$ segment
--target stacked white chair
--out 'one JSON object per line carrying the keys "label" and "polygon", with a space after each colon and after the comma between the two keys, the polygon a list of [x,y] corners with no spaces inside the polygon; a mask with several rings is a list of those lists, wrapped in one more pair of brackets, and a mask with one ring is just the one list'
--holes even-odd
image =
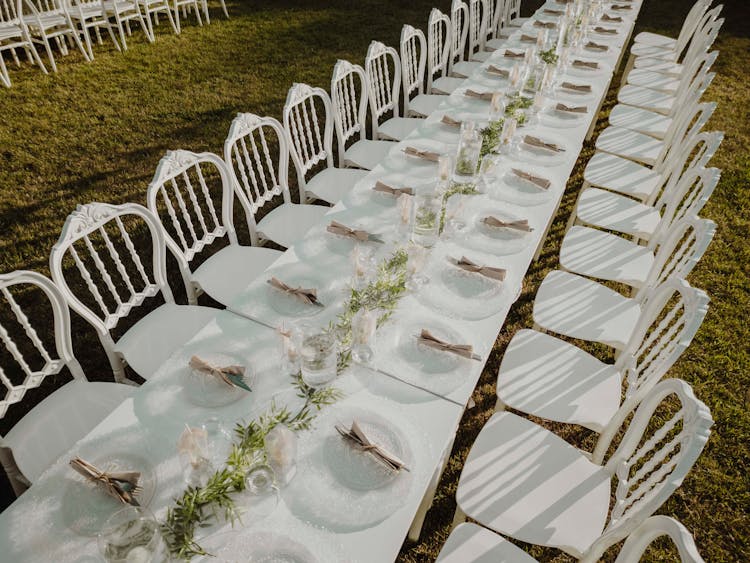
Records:
{"label": "stacked white chair", "polygon": [[428,54],[427,61],[427,93],[434,94],[450,94],[464,82],[462,78],[448,76],[450,56],[452,43],[452,26],[450,17],[434,7],[429,14],[427,40],[428,44],[427,49]]}
{"label": "stacked white chair", "polygon": [[190,11],[194,11],[197,22],[201,27],[203,24],[201,16],[201,11],[198,4],[198,0],[173,0],[172,6],[173,12],[173,16],[177,34],[181,33],[180,12],[181,10],[185,16]]}
{"label": "stacked white chair", "polygon": [[[239,245],[233,221],[234,183],[224,161],[213,153],[195,153],[184,150],[168,151],[160,161],[147,193],[147,206],[162,225],[168,247],[176,258],[186,286],[189,304],[195,305],[200,294],[205,292],[219,302],[226,305],[281,255],[280,251],[254,246]],[[226,237],[230,243],[206,258],[211,246]],[[210,175],[219,176],[219,184],[205,180]],[[200,260],[203,255],[203,262],[191,272],[191,265]]]}
{"label": "stacked white chair", "polygon": [[427,43],[423,32],[407,24],[403,26],[400,41],[400,54],[404,95],[404,114],[408,117],[412,116],[425,117],[433,113],[445,99],[444,95],[434,94],[426,94],[424,90],[427,55]]}
{"label": "stacked white chair", "polygon": [[362,67],[340,59],[334,67],[331,83],[332,109],[337,137],[339,166],[359,168],[370,170],[382,161],[395,144],[391,141],[373,140],[366,137],[366,125],[369,96],[366,73]]}
{"label": "stacked white chair", "polygon": [[[224,159],[231,171],[235,192],[245,212],[252,243],[258,245],[271,241],[285,247],[291,246],[303,237],[305,233],[320,222],[329,208],[322,206],[292,202],[288,180],[289,158],[289,143],[287,135],[280,122],[270,117],[262,117],[248,113],[241,113],[233,120],[224,147]],[[266,214],[260,219],[255,218],[262,210]],[[274,146],[278,147],[277,154],[273,154]]]}
{"label": "stacked white chair", "polygon": [[[463,523],[454,529],[440,553],[435,563],[538,563],[535,559],[503,537],[473,523]],[[671,518],[659,515],[650,517],[629,534],[614,563],[639,563],[642,556],[654,540],[666,536],[670,538],[677,549],[681,563],[705,563],[698,551],[693,538],[689,531],[679,522]],[[618,541],[603,535],[596,543],[595,549],[578,560],[584,563],[593,563],[600,559],[594,554],[606,552],[608,548],[614,545]]]}
{"label": "stacked white chair", "polygon": [[105,28],[109,34],[112,41],[118,51],[122,49],[117,41],[111,22],[104,9],[103,0],[72,0],[68,9],[72,19],[79,27],[84,38],[86,49],[89,57],[92,61],[94,58],[91,35],[92,29],[95,33],[99,44],[102,44],[101,32],[101,28]]}
{"label": "stacked white chair", "polygon": [[[51,275],[71,308],[84,318],[95,330],[106,352],[117,382],[126,382],[125,365],[129,365],[146,380],[179,348],[215,317],[217,309],[175,303],[166,275],[166,240],[158,219],[145,207],[132,203],[117,205],[91,203],[79,206],[67,218],[59,239],[52,249],[50,260]],[[120,323],[148,299],[160,295],[166,302],[141,318],[117,339],[112,333]],[[145,231],[151,244],[150,260],[141,257],[132,238]]]}
{"label": "stacked white chair", "polygon": [[154,27],[154,20],[158,21],[159,14],[165,14],[175,34],[179,33],[175,20],[172,13],[172,9],[168,0],[136,0],[147,25],[148,31],[148,36],[152,42],[155,38]]}
{"label": "stacked white chair", "polygon": [[111,20],[113,19],[118,30],[120,43],[123,50],[127,50],[126,31],[129,36],[131,33],[131,22],[136,21],[140,26],[149,43],[153,43],[154,39],[149,27],[146,23],[140,9],[138,0],[102,0],[102,7],[105,17]]}
{"label": "stacked white chair", "polygon": [[[355,184],[367,175],[367,171],[335,167],[333,159],[333,125],[331,101],[325,90],[296,82],[289,90],[283,112],[283,121],[290,143],[290,152],[297,174],[301,203],[307,202],[308,195],[331,204],[337,203],[350,191]],[[323,112],[320,118],[317,112]]]}
{"label": "stacked white chair", "polygon": [[10,51],[16,65],[21,66],[15,49],[23,49],[32,56],[33,63],[38,65],[41,70],[47,75],[47,71],[36,49],[24,20],[21,16],[23,12],[23,4],[26,0],[0,0],[0,82],[7,87],[11,86],[10,76],[3,55],[3,51]]}
{"label": "stacked white chair", "polygon": [[[88,382],[72,348],[70,318],[68,307],[58,288],[46,276],[30,271],[18,271],[8,274],[0,274],[0,301],[5,318],[11,322],[0,324],[0,340],[9,354],[9,362],[0,368],[0,381],[4,388],[4,396],[0,401],[0,418],[4,417],[12,405],[22,402],[28,391],[40,387],[48,377],[60,375],[67,366],[72,379],[57,388],[23,416],[4,437],[0,437],[0,461],[16,494],[19,495],[53,463],[108,415],[111,411],[132,394],[134,387],[111,382]],[[42,335],[50,328],[28,318],[17,289],[35,297],[42,294],[51,307],[51,322],[44,323],[53,327],[54,344],[47,346],[37,330],[43,328]]]}
{"label": "stacked white chair", "polygon": [[400,58],[396,50],[377,41],[372,41],[369,45],[365,60],[365,64],[371,113],[371,121],[374,138],[398,141],[402,140],[421,124],[423,120],[419,118],[399,116],[399,110],[401,90],[401,63]]}
{"label": "stacked white chair", "polygon": [[52,69],[56,72],[57,68],[51,46],[50,40],[54,40],[64,55],[68,53],[66,40],[71,39],[82,53],[86,61],[90,61],[90,58],[80,39],[78,29],[71,17],[65,0],[22,0],[18,5],[21,16],[32,40],[45,48]]}
{"label": "stacked white chair", "polygon": [[[636,408],[626,402],[600,434],[594,453],[590,455],[572,446],[556,435],[531,421],[506,411],[494,414],[480,432],[463,467],[456,494],[458,507],[455,522],[462,522],[467,516],[490,530],[527,543],[557,548],[576,558],[596,562],[608,547],[625,538],[657,510],[682,483],[706,444],[713,422],[708,408],[696,398],[689,384],[677,379],[666,379],[657,384]],[[613,454],[607,457],[615,437],[624,432]],[[615,501],[610,511],[610,498],[613,493]]]}

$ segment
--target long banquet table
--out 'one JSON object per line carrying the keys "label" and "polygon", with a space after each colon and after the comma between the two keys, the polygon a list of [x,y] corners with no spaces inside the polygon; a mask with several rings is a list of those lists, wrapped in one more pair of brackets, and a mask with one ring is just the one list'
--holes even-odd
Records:
{"label": "long banquet table", "polygon": [[[525,246],[511,252],[502,245],[484,247],[461,238],[436,243],[425,271],[438,277],[447,257],[465,255],[507,269],[508,274],[498,293],[478,307],[468,306],[463,310],[450,309],[450,297],[431,294],[428,286],[401,299],[392,318],[378,332],[374,367],[351,366],[334,383],[346,396],[328,409],[360,409],[374,411],[398,426],[406,437],[414,456],[407,484],[399,493],[398,502],[369,494],[336,494],[330,506],[347,510],[331,511],[307,488],[304,473],[282,491],[280,504],[270,516],[261,519],[250,511],[236,533],[249,534],[265,530],[284,534],[305,545],[321,562],[336,561],[378,562],[394,560],[424,499],[429,502],[463,414],[507,314],[522,287],[524,276],[556,213],[583,142],[596,117],[641,5],[635,0],[630,11],[616,11],[624,20],[613,36],[595,36],[595,42],[611,45],[607,53],[580,57],[601,62],[604,72],[578,73],[569,80],[592,84],[592,94],[563,96],[562,101],[587,105],[588,113],[565,123],[546,114],[531,131],[538,137],[564,143],[566,150],[551,164],[535,158],[518,163],[518,167],[553,180],[549,189],[537,198],[506,201],[485,195],[467,196],[468,215],[499,209],[527,218],[532,229]],[[67,486],[72,473],[66,462],[73,456],[115,448],[136,450],[153,465],[157,486],[149,506],[160,519],[185,486],[176,450],[177,439],[185,426],[215,416],[230,424],[238,420],[249,420],[265,411],[271,402],[294,404],[294,392],[289,378],[279,374],[280,342],[275,327],[286,319],[267,304],[266,276],[255,282],[157,371],[154,375],[0,515],[0,561],[99,561],[95,536],[71,532],[65,520],[85,502]],[[442,116],[486,116],[488,103],[465,98],[463,89],[491,90],[494,82],[483,69],[489,64],[504,64],[500,49],[405,140],[395,145],[388,157],[360,182],[344,200],[332,208],[325,220],[269,268],[283,280],[285,275],[317,280],[331,305],[310,321],[323,324],[334,317],[345,296],[345,282],[350,276],[349,256],[332,246],[324,228],[330,220],[395,231],[398,209],[370,190],[378,178],[401,183],[434,177],[436,165],[412,160],[401,152],[407,146],[449,149],[457,143],[457,131],[440,123]],[[257,373],[252,393],[238,402],[213,410],[194,405],[185,395],[185,368],[191,355],[216,349],[246,361]],[[420,326],[440,326],[473,344],[482,361],[458,360],[452,371],[435,375],[418,368],[403,351],[403,335]],[[199,539],[232,527],[222,521],[199,532]],[[531,21],[512,35],[507,45],[520,48],[520,33],[531,30]],[[542,9],[562,6],[549,0],[534,17],[542,17]],[[377,253],[381,259],[394,249],[389,245]]]}

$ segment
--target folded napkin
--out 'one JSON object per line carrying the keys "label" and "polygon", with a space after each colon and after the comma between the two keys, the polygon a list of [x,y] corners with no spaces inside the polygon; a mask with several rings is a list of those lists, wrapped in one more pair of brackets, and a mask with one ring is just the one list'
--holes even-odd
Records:
{"label": "folded napkin", "polygon": [[190,368],[204,374],[212,376],[231,387],[239,387],[248,391],[251,391],[250,387],[245,383],[243,378],[245,371],[245,367],[239,365],[221,366],[215,366],[195,355],[190,358],[189,363]]}
{"label": "folded napkin", "polygon": [[529,232],[534,231],[529,225],[527,219],[523,219],[512,221],[505,221],[492,216],[488,216],[482,219],[483,223],[491,227],[500,228],[509,228]]}
{"label": "folded napkin", "polygon": [[304,288],[300,287],[294,288],[277,279],[275,276],[266,282],[280,290],[290,294],[307,304],[323,307],[325,306],[317,300],[317,290],[313,288]]}
{"label": "folded napkin", "polygon": [[548,9],[544,9],[542,13],[550,15],[559,16],[563,15],[565,13],[564,12],[560,10]]}
{"label": "folded napkin", "polygon": [[406,155],[434,162],[438,162],[441,154],[427,150],[423,150],[408,146],[403,151]]}
{"label": "folded napkin", "polygon": [[508,78],[510,74],[509,70],[500,68],[493,65],[490,65],[486,70],[486,72],[507,78]]}
{"label": "folded napkin", "polygon": [[86,478],[94,482],[102,484],[107,494],[118,500],[124,504],[129,504],[135,506],[140,506],[135,497],[140,491],[138,484],[140,477],[140,472],[135,471],[113,472],[108,472],[102,471],[93,465],[79,457],[75,457],[68,463],[72,468]]}
{"label": "folded napkin", "polygon": [[542,140],[534,136],[526,135],[523,140],[524,143],[531,146],[545,149],[556,152],[565,152],[565,149],[553,143],[549,143]]}
{"label": "folded napkin", "polygon": [[410,187],[395,188],[390,186],[386,184],[381,181],[377,181],[375,185],[372,189],[376,191],[388,194],[393,196],[397,198],[403,194],[413,195],[413,189]]}
{"label": "folded napkin", "polygon": [[562,103],[558,103],[555,107],[556,110],[559,111],[571,113],[587,113],[587,106],[568,106]]}
{"label": "folded napkin", "polygon": [[589,85],[574,84],[569,82],[562,82],[561,87],[565,89],[583,93],[587,93],[591,92],[591,86]]}
{"label": "folded napkin", "polygon": [[462,122],[446,114],[444,115],[443,115],[441,119],[441,123],[448,125],[452,127],[460,127]]}
{"label": "folded napkin", "polygon": [[601,20],[605,22],[620,23],[624,22],[623,21],[622,17],[618,16],[611,16],[606,13],[602,15]]}
{"label": "folded napkin", "polygon": [[601,34],[608,34],[613,35],[618,33],[616,29],[609,28],[605,28],[600,26],[596,26],[594,29],[595,32]]}
{"label": "folded napkin", "polygon": [[467,358],[479,361],[481,361],[481,357],[478,355],[473,353],[473,346],[461,344],[452,344],[439,339],[433,335],[426,329],[422,329],[421,334],[417,337],[420,344],[422,344],[435,349],[451,353]]}
{"label": "folded napkin", "polygon": [[489,278],[502,281],[506,278],[506,270],[499,268],[480,265],[463,256],[459,259],[451,259],[452,263],[462,269],[470,272],[477,273]]}
{"label": "folded napkin", "polygon": [[590,41],[585,45],[585,49],[593,51],[598,51],[602,52],[610,50],[609,49],[608,45],[603,45],[595,43]]}
{"label": "folded napkin", "polygon": [[558,25],[554,22],[546,22],[538,20],[536,20],[533,25],[535,27],[547,29],[556,29]]}
{"label": "folded napkin", "polygon": [[536,43],[537,39],[535,36],[525,35],[527,34],[522,34],[520,41],[523,42]]}
{"label": "folded napkin", "polygon": [[516,52],[509,49],[506,49],[504,53],[504,57],[509,58],[525,58],[525,52]]}
{"label": "folded napkin", "polygon": [[478,92],[471,89],[467,89],[464,93],[465,96],[478,99],[485,101],[491,101],[494,94],[493,92]]}
{"label": "folded napkin", "polygon": [[589,61],[575,60],[572,62],[572,66],[580,68],[593,69],[599,69],[599,63],[594,61]]}
{"label": "folded napkin", "polygon": [[373,442],[369,438],[354,419],[349,430],[336,424],[335,428],[340,435],[355,446],[359,450],[369,453],[379,462],[392,471],[397,472],[403,470],[410,471],[403,461],[394,454],[382,446]]}
{"label": "folded napkin", "polygon": [[548,189],[551,185],[550,180],[540,177],[534,175],[516,168],[511,168],[514,175],[522,179],[532,183],[537,186],[543,189]]}
{"label": "folded napkin", "polygon": [[610,9],[617,11],[630,10],[632,9],[632,6],[626,4],[624,5],[612,5]]}
{"label": "folded napkin", "polygon": [[333,234],[355,239],[361,242],[368,242],[366,241],[381,243],[385,241],[377,235],[368,233],[367,231],[359,229],[353,229],[336,221],[332,221],[327,227],[327,231]]}

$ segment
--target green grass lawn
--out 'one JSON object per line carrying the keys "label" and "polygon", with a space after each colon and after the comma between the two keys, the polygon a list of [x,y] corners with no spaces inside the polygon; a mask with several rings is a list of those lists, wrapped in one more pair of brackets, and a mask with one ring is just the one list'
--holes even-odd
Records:
{"label": "green grass lawn", "polygon": [[[296,80],[329,89],[332,66],[341,57],[362,64],[369,41],[376,38],[396,47],[403,22],[425,28],[432,1],[250,1],[229,0],[230,20],[225,20],[214,4],[211,25],[200,28],[190,21],[176,37],[162,22],[153,46],[137,31],[124,55],[109,44],[94,47],[96,59],[87,65],[78,53],[58,58],[59,74],[45,76],[29,65],[11,70],[12,88],[0,91],[0,272],[26,267],[48,273],[47,258],[67,215],[79,203],[94,201],[145,203],[145,191],[160,158],[168,148],[220,152],[233,115],[243,110],[280,117],[288,87]],[[716,423],[708,446],[683,485],[659,512],[677,517],[691,530],[706,561],[750,561],[750,425],[749,326],[745,316],[750,312],[749,253],[750,161],[750,90],[746,76],[750,65],[750,13],[745,0],[726,0],[724,15],[728,20],[715,46],[722,52],[715,66],[717,76],[706,98],[720,103],[708,129],[726,131],[725,142],[711,164],[723,169],[722,181],[702,214],[718,223],[718,234],[689,281],[712,297],[709,313],[693,344],[669,374],[687,380],[712,411]],[[419,543],[404,543],[399,561],[426,561],[434,559],[448,534],[455,506],[454,495],[462,464],[473,441],[494,407],[496,371],[506,345],[517,329],[531,326],[531,308],[538,284],[556,266],[561,236],[580,184],[583,167],[594,151],[592,142],[585,147],[540,260],[531,266],[521,297],[513,308],[473,397],[478,405],[464,416],[452,456]],[[687,0],[646,0],[637,27],[676,35],[691,2]],[[89,377],[94,380],[112,377],[93,331],[77,318],[74,323],[75,349]],[[553,427],[575,445],[591,447],[592,435],[576,428]],[[673,552],[661,544],[648,553],[648,561],[665,561]],[[543,561],[562,561],[570,558],[536,548],[533,553]],[[2,433],[23,413],[16,408],[0,425]],[[616,101],[612,90],[597,128],[606,127],[606,113]],[[525,12],[537,6],[540,0],[525,0]],[[181,282],[173,275],[172,284],[176,290]],[[448,0],[436,2],[447,11]]]}

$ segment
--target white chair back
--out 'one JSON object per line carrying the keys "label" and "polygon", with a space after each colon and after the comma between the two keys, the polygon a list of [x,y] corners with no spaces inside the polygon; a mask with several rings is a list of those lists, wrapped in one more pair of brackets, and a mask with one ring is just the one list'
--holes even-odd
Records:
{"label": "white chair back", "polygon": [[455,64],[464,60],[464,56],[469,28],[469,10],[467,4],[461,0],[453,0],[451,7],[451,45],[449,57],[449,73],[452,71]]}
{"label": "white chair back", "polygon": [[452,24],[449,17],[436,8],[432,8],[428,22],[427,45],[427,92],[432,94],[432,87],[434,79],[445,77],[448,71],[448,63],[452,44],[451,35]]}
{"label": "white chair back", "polygon": [[[290,151],[298,176],[301,204],[306,202],[305,188],[307,174],[320,163],[328,167],[333,167],[332,141],[333,133],[333,123],[331,117],[331,101],[326,91],[318,87],[314,88],[306,84],[296,83],[289,90],[283,112],[283,121],[290,143]],[[322,118],[317,114],[322,111]]]}
{"label": "white chair back", "polygon": [[[592,458],[595,463],[602,463],[616,436],[620,433],[631,414],[632,418],[619,444],[604,466],[617,480],[614,503],[606,527],[596,546],[611,545],[623,539],[660,507],[680,485],[698,458],[708,439],[713,422],[709,409],[696,398],[691,387],[684,381],[677,379],[665,379],[654,386],[638,405],[635,397],[626,401],[600,436]],[[676,403],[680,407],[666,420],[663,412],[656,412],[660,406],[670,410]],[[601,553],[596,554],[593,545],[587,555],[590,560],[597,560]]]}
{"label": "white chair back", "polygon": [[[289,147],[285,130],[279,121],[271,117],[263,117],[250,113],[239,113],[232,122],[227,139],[224,144],[224,160],[229,170],[236,195],[245,212],[252,244],[257,245],[261,242],[257,232],[255,215],[265,207],[271,206],[274,199],[281,195],[284,203],[292,203],[288,183]],[[273,149],[268,147],[278,147],[277,154],[272,154]]]}
{"label": "white chair back", "polygon": [[23,13],[22,6],[23,0],[0,0],[0,22],[16,24],[22,23],[19,17],[19,14]]}
{"label": "white chair back", "polygon": [[410,115],[410,99],[414,96],[422,94],[424,90],[424,79],[427,56],[426,39],[422,31],[407,24],[403,26],[400,41],[400,54],[404,96],[405,112],[406,116]]}
{"label": "white chair back", "polygon": [[366,124],[368,97],[367,78],[363,68],[344,60],[339,60],[334,67],[331,83],[331,93],[332,109],[338,144],[339,167],[344,167],[344,156],[346,147],[350,140],[354,139],[358,140],[366,138]]}
{"label": "white chair back", "polygon": [[[166,244],[177,258],[188,293],[188,299],[191,304],[197,303],[197,286],[191,282],[190,264],[215,242],[227,236],[230,244],[238,244],[233,222],[234,189],[230,174],[222,158],[212,153],[196,153],[185,150],[168,151],[160,161],[147,191],[147,207],[158,220],[166,236]],[[207,173],[218,173],[220,193],[216,194],[215,183],[206,182]],[[217,202],[221,207],[216,209]]]}
{"label": "white chair back", "polygon": [[690,143],[693,139],[703,128],[713,114],[717,106],[715,102],[695,104],[692,108],[686,108],[679,116],[674,118],[667,131],[659,154],[654,165],[654,169],[660,172],[664,172],[668,167],[668,157],[674,154],[673,147],[681,147]]}
{"label": "white chair back", "polygon": [[399,117],[399,101],[401,85],[401,65],[400,58],[395,49],[377,41],[371,41],[365,59],[365,67],[367,75],[368,90],[372,119],[374,138],[378,138],[378,126],[381,120],[387,113],[392,112],[393,117]]}
{"label": "white chair back", "polygon": [[657,515],[647,519],[635,530],[629,535],[618,556],[614,563],[639,563],[643,555],[654,540],[667,535],[676,546],[680,559],[680,563],[704,563],[703,558],[699,554],[693,538],[689,531],[678,521],[664,515]]}
{"label": "white chair back", "polygon": [[676,41],[675,50],[678,54],[684,50],[692,36],[697,32],[703,17],[709,9],[712,0],[698,0],[692,7],[688,13]]}
{"label": "white chair back", "polygon": [[468,60],[472,59],[473,55],[482,49],[486,39],[485,35],[487,26],[487,5],[485,0],[469,0],[469,11],[468,42]]}
{"label": "white chair back", "polygon": [[715,40],[719,30],[723,24],[724,20],[719,20],[719,16],[723,8],[723,5],[717,5],[716,7],[704,12],[691,34],[683,38],[683,42],[677,44],[674,56],[675,60],[679,60],[681,55],[683,64],[689,62],[691,58],[707,50],[712,45]]}

